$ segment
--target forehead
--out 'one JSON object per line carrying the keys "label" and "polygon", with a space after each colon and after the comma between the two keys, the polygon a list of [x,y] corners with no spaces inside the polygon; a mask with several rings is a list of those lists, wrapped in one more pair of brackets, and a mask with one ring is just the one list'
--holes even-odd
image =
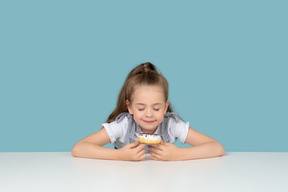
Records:
{"label": "forehead", "polygon": [[[148,104],[143,103],[135,103],[135,105],[140,106],[144,106]],[[151,104],[157,106],[158,105],[162,105],[164,103],[155,103]]]}
{"label": "forehead", "polygon": [[163,90],[160,86],[154,86],[143,85],[136,87],[133,96],[133,103],[140,105],[150,105],[161,104],[165,103],[164,91]]}

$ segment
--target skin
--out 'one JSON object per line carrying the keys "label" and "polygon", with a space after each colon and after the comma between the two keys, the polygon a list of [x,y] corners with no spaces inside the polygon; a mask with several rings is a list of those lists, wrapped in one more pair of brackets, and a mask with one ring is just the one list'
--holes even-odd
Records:
{"label": "skin", "polygon": [[126,103],[129,113],[133,116],[135,121],[141,128],[142,132],[152,134],[154,133],[159,125],[163,120],[165,114],[169,105],[169,100],[165,101],[162,88],[157,86],[147,86],[141,85],[143,86],[138,86],[135,90],[133,96],[133,100],[131,103],[127,100],[126,99]]}
{"label": "skin", "polygon": [[[187,137],[184,143],[188,143],[192,147],[180,148],[173,144],[161,141],[161,143],[153,146],[148,146],[151,159],[161,161],[173,161],[186,160],[215,157],[220,156],[225,154],[225,150],[221,144],[216,140],[189,127]],[[142,132],[153,134],[156,130],[158,126],[162,121],[169,105],[169,100],[165,101],[163,90],[157,86],[149,86],[143,85],[136,88],[132,97],[132,101],[130,102],[126,99],[126,103],[129,113],[133,115],[135,121],[141,128]],[[100,130],[86,137],[75,144],[72,149],[72,156],[78,157],[104,159],[119,160],[140,161],[145,159],[146,155],[144,150],[145,144],[140,144],[139,141],[129,144],[120,149],[113,149],[102,147],[104,145],[111,142],[105,128]],[[146,121],[152,121],[150,123]]]}

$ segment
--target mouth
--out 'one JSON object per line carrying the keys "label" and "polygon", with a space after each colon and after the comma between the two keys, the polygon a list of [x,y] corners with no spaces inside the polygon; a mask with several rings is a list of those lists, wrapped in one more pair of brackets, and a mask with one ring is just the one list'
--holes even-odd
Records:
{"label": "mouth", "polygon": [[156,121],[147,121],[143,120],[145,123],[150,124],[154,123]]}

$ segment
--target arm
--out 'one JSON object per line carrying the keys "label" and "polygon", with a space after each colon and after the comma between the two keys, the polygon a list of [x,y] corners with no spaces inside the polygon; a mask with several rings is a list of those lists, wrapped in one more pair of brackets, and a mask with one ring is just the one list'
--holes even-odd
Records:
{"label": "arm", "polygon": [[102,147],[104,145],[109,143],[110,139],[105,129],[102,129],[97,132],[92,134],[77,142],[73,147],[71,152],[74,157],[92,158],[103,159],[109,159],[114,160],[118,159],[118,151],[115,149],[106,148]]}
{"label": "arm", "polygon": [[188,133],[185,143],[192,145],[192,147],[182,148],[180,148],[170,143],[166,143],[162,142],[161,144],[157,145],[156,145],[159,149],[153,148],[155,147],[148,147],[153,150],[149,152],[151,154],[151,158],[157,160],[190,160],[194,159],[207,158],[221,156],[225,154],[225,150],[224,148],[219,142],[212,138],[199,132],[198,132],[190,127],[189,126]]}
{"label": "arm", "polygon": [[225,154],[225,150],[221,143],[220,143],[214,139],[195,130],[190,127],[189,126],[188,134],[185,143],[187,143],[193,146],[194,147],[182,148],[181,155],[183,159],[192,159],[207,158],[221,156]]}
{"label": "arm", "polygon": [[132,143],[127,145],[121,149],[114,149],[102,147],[104,145],[109,143],[110,139],[105,129],[106,128],[103,128],[97,132],[90,135],[76,143],[73,147],[71,152],[73,157],[92,158],[100,159],[115,160],[141,160],[145,159],[145,153],[144,146],[146,145],[139,145],[138,146],[139,142]]}

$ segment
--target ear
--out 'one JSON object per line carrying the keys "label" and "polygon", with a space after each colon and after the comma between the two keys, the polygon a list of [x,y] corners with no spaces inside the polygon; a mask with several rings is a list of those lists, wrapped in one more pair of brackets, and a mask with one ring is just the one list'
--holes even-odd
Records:
{"label": "ear", "polygon": [[168,107],[170,103],[170,101],[168,99],[165,105],[165,114],[167,111]]}
{"label": "ear", "polygon": [[133,115],[132,108],[130,103],[127,99],[126,101],[126,105],[128,110],[131,115]]}

